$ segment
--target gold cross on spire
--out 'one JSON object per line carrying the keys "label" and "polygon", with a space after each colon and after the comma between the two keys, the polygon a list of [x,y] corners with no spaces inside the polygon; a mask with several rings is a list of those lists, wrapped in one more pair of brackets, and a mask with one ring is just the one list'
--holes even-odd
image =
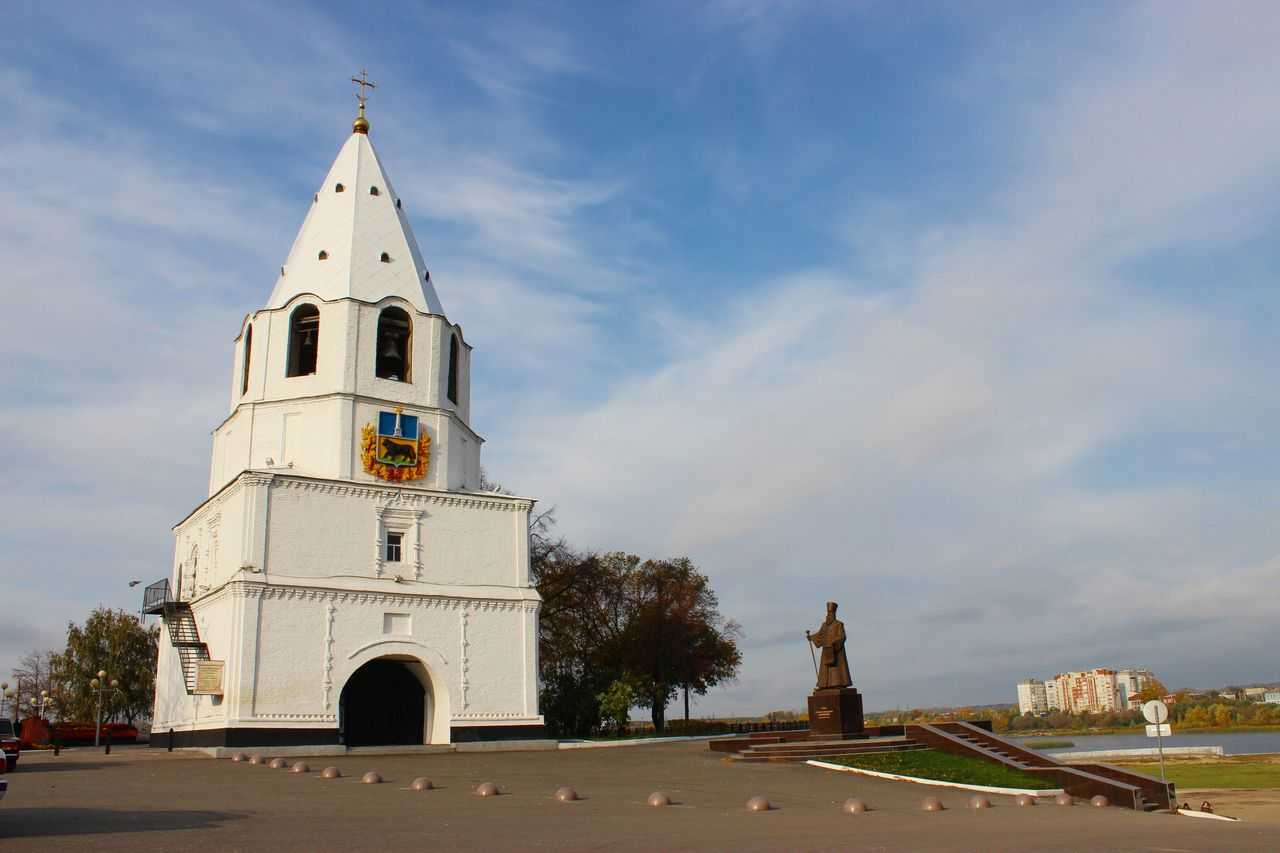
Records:
{"label": "gold cross on spire", "polygon": [[352,76],[351,81],[359,86],[359,91],[356,95],[359,104],[358,115],[353,124],[353,132],[367,134],[369,129],[369,123],[365,117],[365,109],[368,95],[365,89],[376,89],[376,84],[368,79],[366,70],[362,68],[360,78]]}

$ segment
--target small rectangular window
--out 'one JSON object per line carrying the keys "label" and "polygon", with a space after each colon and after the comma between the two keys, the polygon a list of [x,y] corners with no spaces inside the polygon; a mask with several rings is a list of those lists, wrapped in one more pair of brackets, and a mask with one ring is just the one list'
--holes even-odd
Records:
{"label": "small rectangular window", "polygon": [[403,534],[399,533],[388,533],[386,539],[386,562],[400,562],[401,560]]}

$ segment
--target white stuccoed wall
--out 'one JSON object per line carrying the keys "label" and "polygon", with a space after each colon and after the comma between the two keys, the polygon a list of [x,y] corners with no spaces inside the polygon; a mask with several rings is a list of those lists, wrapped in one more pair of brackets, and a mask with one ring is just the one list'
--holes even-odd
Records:
{"label": "white stuccoed wall", "polygon": [[[390,297],[372,305],[345,298],[328,304],[303,293],[278,310],[262,310],[247,318],[235,342],[230,415],[214,432],[209,488],[212,495],[243,470],[291,464],[295,472],[311,476],[379,482],[362,470],[359,458],[360,427],[376,418],[377,411],[399,406],[408,414],[417,415],[431,437],[433,462],[422,486],[439,490],[473,489],[478,486],[482,438],[468,426],[471,348],[463,341],[461,330],[441,316],[419,313],[406,300]],[[394,305],[409,312],[413,325],[410,381],[402,382],[375,376],[376,323],[383,308]],[[316,374],[290,377],[286,374],[290,315],[301,304],[313,304],[320,310],[319,351]],[[446,398],[450,339],[456,334],[460,343],[457,405]],[[241,395],[245,331],[253,325],[249,388]]]}
{"label": "white stuccoed wall", "polygon": [[[246,471],[177,527],[173,583],[188,566],[192,547],[198,555],[193,611],[212,658],[226,661],[226,691],[221,700],[186,694],[177,656],[163,635],[155,731],[227,727],[335,728],[342,686],[361,664],[389,655],[421,664],[428,682],[428,743],[448,743],[450,726],[538,724],[536,677],[536,622],[539,598],[528,585],[528,517],[532,501],[503,495],[443,492]],[[398,564],[381,562],[380,540],[388,525],[405,533],[403,560]]]}
{"label": "white stuccoed wall", "polygon": [[[336,729],[341,689],[356,668],[380,656],[405,660],[428,689],[427,742],[449,742],[451,726],[541,725],[536,695],[538,594],[529,585],[528,522],[531,499],[478,493],[482,438],[469,426],[471,349],[444,311],[403,208],[366,134],[357,132],[346,139],[328,174],[309,201],[306,216],[265,307],[245,317],[234,342],[228,416],[213,432],[208,499],[176,527],[171,582],[191,607],[212,659],[226,661],[224,695],[218,699],[187,695],[176,652],[163,635],[154,725],[155,731],[234,728]],[[402,484],[386,483],[362,470],[361,428],[396,407],[417,418],[432,442],[426,477]],[[391,305],[408,312],[410,367],[404,382],[376,377],[377,326],[380,313]],[[317,369],[313,375],[286,376],[291,314],[304,303],[319,310]],[[404,556],[398,564],[383,561],[386,531],[403,533]],[[447,399],[451,340],[458,340],[457,401]]]}

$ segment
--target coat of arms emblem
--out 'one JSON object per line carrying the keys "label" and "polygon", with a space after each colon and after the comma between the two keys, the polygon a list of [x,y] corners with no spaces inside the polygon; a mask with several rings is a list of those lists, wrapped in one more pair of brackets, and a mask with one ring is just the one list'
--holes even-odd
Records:
{"label": "coat of arms emblem", "polygon": [[404,414],[400,409],[380,412],[376,424],[367,424],[362,431],[362,461],[365,471],[379,478],[396,481],[418,479],[426,474],[429,452],[429,439],[425,430],[421,428],[417,416]]}

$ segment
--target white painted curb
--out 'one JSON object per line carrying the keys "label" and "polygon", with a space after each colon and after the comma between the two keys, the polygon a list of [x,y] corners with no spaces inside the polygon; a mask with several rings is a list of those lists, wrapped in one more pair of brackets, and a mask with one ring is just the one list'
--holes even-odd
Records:
{"label": "white painted curb", "polygon": [[1021,793],[1037,797],[1052,797],[1065,792],[1064,789],[1021,789],[991,786],[975,785],[920,778],[869,770],[815,760],[807,760],[806,764],[824,769],[870,776],[887,780],[907,782],[931,786],[955,788],[978,792],[1013,796]]}
{"label": "white painted curb", "polygon": [[1238,822],[1242,819],[1206,812],[1202,812],[1190,809],[1184,809],[1178,808],[1177,814],[1183,816],[1209,819],[1232,822]]}
{"label": "white painted curb", "polygon": [[561,741],[557,747],[562,750],[577,749],[610,748],[668,743],[687,742],[709,740],[727,737],[719,733],[718,735],[678,736],[655,738],[635,738],[623,740],[605,741]]}

